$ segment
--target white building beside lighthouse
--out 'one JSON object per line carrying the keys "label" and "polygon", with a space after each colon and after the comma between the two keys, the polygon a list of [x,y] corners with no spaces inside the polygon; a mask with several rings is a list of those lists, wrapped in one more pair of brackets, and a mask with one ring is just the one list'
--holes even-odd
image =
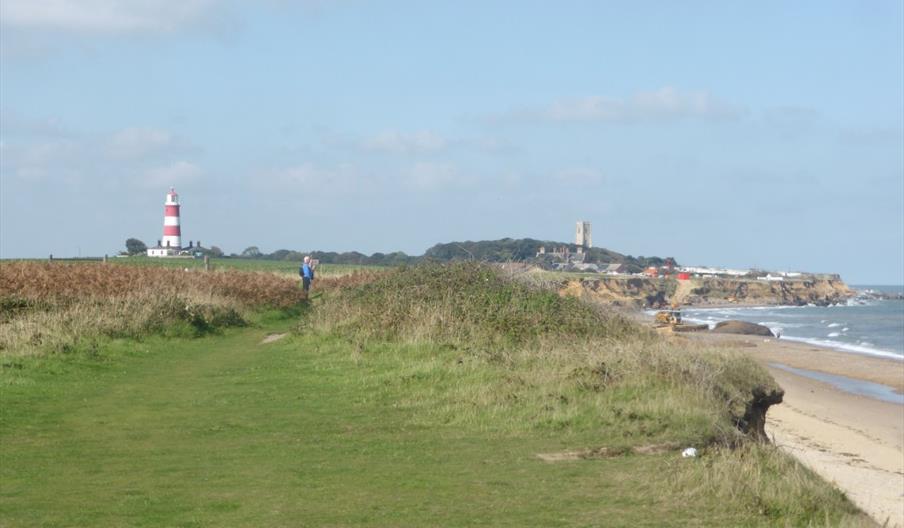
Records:
{"label": "white building beside lighthouse", "polygon": [[190,241],[188,247],[183,248],[181,239],[180,206],[179,196],[172,187],[166,195],[164,206],[164,215],[163,236],[154,247],[148,248],[147,255],[151,257],[171,257],[183,255],[191,255],[195,247]]}

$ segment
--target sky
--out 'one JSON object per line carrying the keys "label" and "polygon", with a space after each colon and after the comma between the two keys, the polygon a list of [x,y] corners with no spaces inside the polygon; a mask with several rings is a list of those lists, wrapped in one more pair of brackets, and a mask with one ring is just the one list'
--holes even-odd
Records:
{"label": "sky", "polygon": [[153,245],[162,235],[163,202],[170,185],[182,196],[182,238],[236,253],[253,244],[268,253],[277,249],[421,253],[438,242],[516,238],[573,241],[576,220],[592,221],[594,245],[636,256],[672,256],[681,264],[839,273],[852,284],[904,284],[904,11],[899,0],[712,2],[628,1],[623,2],[240,0],[3,0],[0,4],[0,258],[116,254],[131,236]]}

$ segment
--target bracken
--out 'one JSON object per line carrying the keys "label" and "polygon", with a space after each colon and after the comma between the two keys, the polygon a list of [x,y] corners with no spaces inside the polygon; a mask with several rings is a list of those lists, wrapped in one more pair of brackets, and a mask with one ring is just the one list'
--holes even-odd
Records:
{"label": "bracken", "polygon": [[303,302],[306,297],[294,277],[272,273],[238,271],[208,272],[94,263],[71,264],[28,262],[2,262],[0,266],[0,355],[29,355],[73,351],[104,337],[140,337],[156,333],[181,333],[202,334],[224,327],[245,325],[248,311],[268,308],[285,309]]}

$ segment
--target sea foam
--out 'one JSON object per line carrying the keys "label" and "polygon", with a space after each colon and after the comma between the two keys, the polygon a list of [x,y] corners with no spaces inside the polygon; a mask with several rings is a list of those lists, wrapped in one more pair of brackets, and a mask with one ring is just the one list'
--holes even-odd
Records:
{"label": "sea foam", "polygon": [[781,339],[791,341],[800,342],[816,346],[861,354],[881,357],[904,361],[904,357],[899,354],[875,348],[869,343],[863,343],[856,345],[827,339],[807,338],[803,338],[787,336],[782,336]]}

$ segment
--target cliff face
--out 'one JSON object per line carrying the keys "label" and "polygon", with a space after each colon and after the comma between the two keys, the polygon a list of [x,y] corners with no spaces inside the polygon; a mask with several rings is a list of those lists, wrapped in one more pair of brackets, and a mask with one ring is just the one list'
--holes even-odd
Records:
{"label": "cliff face", "polygon": [[706,278],[686,281],[688,285],[681,288],[684,297],[676,297],[674,301],[691,305],[722,303],[731,303],[765,305],[804,305],[808,304],[827,305],[843,302],[855,294],[841,279],[813,279],[774,281]]}
{"label": "cliff face", "polygon": [[586,296],[596,301],[623,306],[644,307],[655,307],[672,304],[703,306],[713,304],[766,305],[827,305],[843,302],[855,294],[840,278],[818,278],[801,280],[769,281],[742,279],[700,278],[683,281],[637,277],[607,277],[564,281],[559,289],[563,295]]}
{"label": "cliff face", "polygon": [[644,278],[640,277],[624,278],[603,277],[599,278],[587,278],[580,280],[567,280],[560,287],[560,294],[581,297],[586,297],[594,301],[621,306],[637,307],[656,306],[667,301],[675,289],[675,281]]}

